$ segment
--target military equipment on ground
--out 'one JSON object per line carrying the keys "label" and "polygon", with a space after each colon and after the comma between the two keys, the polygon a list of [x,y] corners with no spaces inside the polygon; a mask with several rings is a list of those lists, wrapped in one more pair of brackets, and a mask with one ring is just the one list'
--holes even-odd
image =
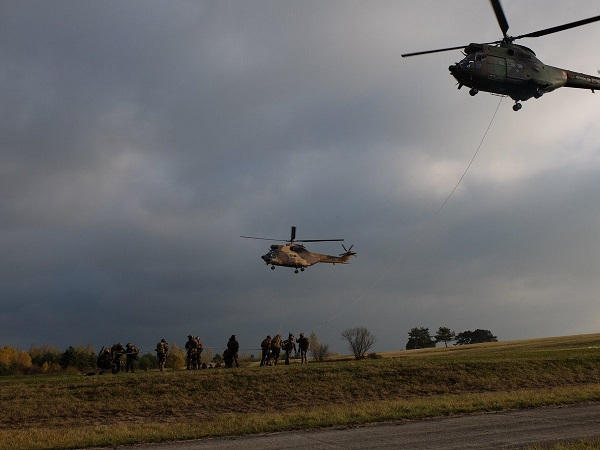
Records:
{"label": "military equipment on ground", "polygon": [[286,240],[249,236],[239,236],[243,238],[285,242],[283,245],[279,244],[271,245],[269,252],[261,256],[267,265],[270,265],[272,270],[277,266],[281,266],[295,268],[294,272],[303,271],[308,267],[318,263],[347,264],[351,256],[357,255],[352,251],[353,245],[347,248],[342,244],[344,251],[338,256],[316,253],[308,251],[301,243],[310,242],[319,242],[344,241],[344,239],[310,239],[296,240],[296,227],[292,225],[290,239]]}
{"label": "military equipment on ground", "polygon": [[513,111],[519,111],[522,106],[520,102],[533,98],[538,98],[561,87],[568,87],[594,90],[600,88],[600,78],[585,74],[546,65],[536,58],[535,53],[530,48],[512,43],[519,38],[539,37],[591,23],[600,20],[600,15],[593,17],[516,36],[509,36],[507,33],[509,26],[499,0],[490,0],[493,9],[503,35],[501,40],[485,43],[476,43],[446,48],[401,54],[404,57],[463,49],[465,58],[449,67],[450,73],[457,79],[459,90],[463,85],[470,88],[469,95],[474,96],[480,91],[509,96],[514,100]]}

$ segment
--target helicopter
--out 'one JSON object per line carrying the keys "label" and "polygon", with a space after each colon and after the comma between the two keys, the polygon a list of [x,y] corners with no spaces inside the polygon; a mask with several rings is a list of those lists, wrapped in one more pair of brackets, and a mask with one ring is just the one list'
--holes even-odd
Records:
{"label": "helicopter", "polygon": [[261,256],[264,262],[274,270],[276,266],[293,267],[295,273],[302,272],[308,267],[318,263],[347,264],[350,258],[357,254],[352,251],[353,245],[347,248],[342,244],[344,251],[338,256],[316,253],[308,251],[301,243],[308,242],[319,242],[344,241],[344,239],[312,239],[296,240],[296,226],[292,226],[290,240],[275,239],[250,236],[239,236],[243,238],[286,242],[282,245],[278,244],[271,245],[269,252]]}
{"label": "helicopter", "polygon": [[401,54],[406,57],[462,49],[466,58],[448,67],[450,72],[458,82],[458,90],[464,85],[470,88],[469,93],[472,97],[480,91],[511,97],[515,102],[512,110],[519,111],[522,107],[520,101],[525,101],[533,97],[538,98],[561,87],[589,89],[593,92],[600,87],[600,78],[594,76],[546,65],[536,58],[534,51],[527,47],[512,43],[516,40],[528,37],[539,37],[598,21],[600,16],[593,17],[516,36],[509,36],[507,33],[509,26],[501,5],[500,0],[490,0],[493,9],[503,35],[501,40],[485,43],[471,43],[467,45]]}

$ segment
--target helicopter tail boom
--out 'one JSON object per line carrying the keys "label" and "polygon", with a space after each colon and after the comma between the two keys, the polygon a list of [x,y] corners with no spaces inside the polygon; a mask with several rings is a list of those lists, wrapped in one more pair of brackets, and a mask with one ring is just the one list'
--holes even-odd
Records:
{"label": "helicopter tail boom", "polygon": [[344,248],[344,253],[342,253],[338,256],[336,256],[321,254],[319,256],[319,262],[325,263],[340,264],[348,264],[350,258],[356,255],[356,252],[352,251],[353,245],[347,248],[342,244],[343,250]]}
{"label": "helicopter tail boom", "polygon": [[581,73],[565,70],[567,77],[565,87],[568,87],[584,89],[590,89],[593,91],[597,89],[600,90],[600,78],[593,76]]}
{"label": "helicopter tail boom", "polygon": [[348,254],[343,256],[321,255],[320,258],[319,262],[321,263],[342,264],[348,264],[349,260],[352,255]]}

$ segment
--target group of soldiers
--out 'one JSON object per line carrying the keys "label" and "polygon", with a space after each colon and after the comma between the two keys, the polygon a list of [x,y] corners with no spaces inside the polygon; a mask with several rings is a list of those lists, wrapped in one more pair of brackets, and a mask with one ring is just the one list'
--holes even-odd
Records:
{"label": "group of soldiers", "polygon": [[[203,346],[198,336],[188,335],[188,340],[185,345],[186,355],[186,366],[187,370],[196,370],[207,367],[207,364],[201,362],[201,355],[203,350]],[[235,335],[232,335],[229,339],[226,347],[222,354],[224,364],[226,368],[239,367],[239,344]]]}
{"label": "group of soldiers", "polygon": [[[280,353],[283,348],[285,354],[285,364],[290,365],[289,360],[292,349],[297,356],[299,348],[301,357],[301,364],[307,364],[307,353],[309,346],[309,340],[301,332],[297,341],[295,337],[291,332],[287,339],[282,341],[282,337],[278,334],[271,338],[269,334],[261,343],[261,352],[262,350],[260,366],[264,366],[277,365],[280,357]],[[296,344],[298,344],[298,348],[297,350]]]}
{"label": "group of soldiers", "polygon": [[[262,353],[260,366],[277,365],[280,357],[281,350],[285,351],[285,364],[290,365],[290,355],[293,349],[296,356],[299,350],[301,358],[301,364],[307,364],[307,352],[309,348],[309,340],[301,332],[297,340],[290,332],[288,338],[284,341],[278,333],[272,339],[269,335],[262,341],[261,346]],[[108,348],[103,346],[97,357],[97,366],[101,371],[110,370],[114,373],[120,372],[123,368],[122,356],[125,355],[126,359],[124,368],[126,372],[135,372],[134,362],[138,359],[140,350],[135,345],[128,343],[125,347],[119,342]],[[195,370],[208,367],[201,363],[201,357],[204,347],[198,336],[188,335],[188,339],[185,345],[186,355],[186,370]],[[223,362],[226,368],[239,367],[239,344],[234,334],[228,340],[226,348],[223,352]],[[159,369],[163,371],[166,366],[169,350],[168,342],[164,338],[157,343],[155,351],[157,356]]]}
{"label": "group of soldiers", "polygon": [[125,369],[126,372],[134,372],[135,370],[134,362],[139,358],[139,350],[134,344],[129,343],[124,347],[120,342],[113,345],[110,349],[103,347],[100,351],[97,358],[97,366],[100,368],[101,372],[105,370],[110,370],[114,373],[118,373],[123,369],[122,364],[123,364],[122,357],[124,355],[126,356]]}

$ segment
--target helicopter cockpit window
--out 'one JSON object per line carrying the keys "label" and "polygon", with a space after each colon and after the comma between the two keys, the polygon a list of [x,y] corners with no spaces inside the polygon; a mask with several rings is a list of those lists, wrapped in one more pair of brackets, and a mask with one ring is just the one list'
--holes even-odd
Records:
{"label": "helicopter cockpit window", "polygon": [[272,245],[269,247],[273,250],[276,250],[281,246],[277,245]]}

